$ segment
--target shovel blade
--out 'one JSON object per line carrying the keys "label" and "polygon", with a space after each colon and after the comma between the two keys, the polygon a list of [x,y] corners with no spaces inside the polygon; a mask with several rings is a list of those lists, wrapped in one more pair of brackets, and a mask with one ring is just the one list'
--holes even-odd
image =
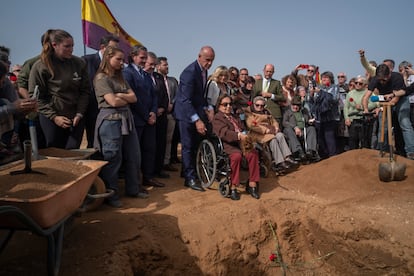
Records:
{"label": "shovel blade", "polygon": [[380,180],[384,182],[397,181],[401,181],[405,179],[406,164],[404,163],[388,162],[390,163],[380,163],[379,166],[379,176]]}

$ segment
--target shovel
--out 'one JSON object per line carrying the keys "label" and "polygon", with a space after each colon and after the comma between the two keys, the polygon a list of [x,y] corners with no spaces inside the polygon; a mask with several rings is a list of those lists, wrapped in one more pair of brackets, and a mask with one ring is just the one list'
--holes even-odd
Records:
{"label": "shovel", "polygon": [[394,141],[392,131],[392,124],[391,103],[382,103],[383,107],[383,115],[381,129],[381,145],[384,141],[385,121],[385,116],[387,116],[388,139],[389,149],[389,163],[379,163],[379,177],[381,181],[385,182],[396,181],[400,181],[405,178],[406,164],[404,163],[397,163],[394,158],[393,152],[394,148]]}

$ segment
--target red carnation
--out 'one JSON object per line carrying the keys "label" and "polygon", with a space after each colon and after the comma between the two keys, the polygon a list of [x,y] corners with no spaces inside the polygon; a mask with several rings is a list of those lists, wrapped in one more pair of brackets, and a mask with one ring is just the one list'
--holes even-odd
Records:
{"label": "red carnation", "polygon": [[354,100],[355,99],[351,98],[350,97],[349,102],[353,102]]}
{"label": "red carnation", "polygon": [[269,257],[269,260],[273,262],[274,261],[278,258],[277,257],[273,252]]}
{"label": "red carnation", "polygon": [[17,81],[17,77],[14,75],[10,75],[12,76],[9,76],[10,81],[15,82]]}
{"label": "red carnation", "polygon": [[253,105],[252,104],[252,101],[248,101],[247,104],[249,106]]}

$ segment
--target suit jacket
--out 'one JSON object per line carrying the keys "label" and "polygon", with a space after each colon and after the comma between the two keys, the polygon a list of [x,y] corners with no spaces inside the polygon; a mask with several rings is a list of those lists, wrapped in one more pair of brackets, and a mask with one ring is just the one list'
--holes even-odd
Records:
{"label": "suit jacket", "polygon": [[157,101],[157,96],[154,90],[153,82],[149,74],[142,70],[140,74],[131,63],[125,68],[123,70],[123,75],[125,79],[128,83],[135,94],[137,98],[137,102],[130,105],[132,113],[134,117],[135,125],[138,127],[142,127],[146,125],[149,118],[149,113],[152,112],[157,113],[158,104]]}
{"label": "suit jacket", "polygon": [[[298,125],[297,122],[296,118],[291,108],[289,108],[284,112],[283,117],[283,127],[286,128],[294,128]],[[310,117],[308,110],[306,108],[302,108],[299,112],[301,112],[303,116],[304,120],[305,126],[307,126],[309,121]]]}
{"label": "suit jacket", "polygon": [[201,69],[197,61],[196,61],[187,66],[183,71],[180,76],[180,80],[174,106],[174,113],[177,120],[184,121],[190,123],[192,122],[191,117],[196,114],[204,121],[208,119],[204,110],[208,107],[207,102],[204,96],[204,91],[202,73]]}
{"label": "suit jacket", "polygon": [[168,85],[169,89],[170,97],[169,96],[170,104],[174,104],[176,95],[178,88],[178,83],[177,79],[173,77],[167,76]]}
{"label": "suit jacket", "polygon": [[[286,101],[286,100],[282,92],[282,87],[280,81],[273,79],[271,79],[270,84],[268,90],[268,92],[273,94],[274,96],[275,94],[274,99],[268,98],[266,102],[266,108],[270,111],[274,118],[279,119],[283,118],[282,117],[282,113],[281,108],[278,102],[282,102]],[[261,93],[263,89],[263,80],[257,80],[253,88],[252,101],[255,96],[261,95]]]}
{"label": "suit jacket", "polygon": [[[233,123],[228,119],[227,120],[226,116],[221,112],[216,113],[212,122],[213,130],[214,134],[222,140],[224,148],[225,153],[229,154],[229,155],[235,152],[242,152],[239,145],[238,134],[235,130]],[[235,117],[236,116],[231,115],[236,121],[239,127],[242,129],[243,125],[239,118]]]}
{"label": "suit jacket", "polygon": [[99,52],[94,53],[96,54],[92,54],[86,55],[82,57],[85,61],[87,63],[87,67],[90,83],[91,91],[89,104],[97,107],[97,102],[95,94],[95,90],[94,88],[93,81],[97,71],[99,68],[101,61],[99,54]]}
{"label": "suit jacket", "polygon": [[169,101],[168,96],[167,89],[165,85],[164,78],[162,75],[156,72],[153,72],[153,76],[155,81],[154,88],[156,95],[157,93],[157,98],[158,108],[164,108],[165,112],[167,111]]}

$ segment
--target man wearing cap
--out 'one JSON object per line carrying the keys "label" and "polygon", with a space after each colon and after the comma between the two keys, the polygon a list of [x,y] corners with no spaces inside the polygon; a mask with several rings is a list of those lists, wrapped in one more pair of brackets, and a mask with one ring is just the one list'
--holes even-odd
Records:
{"label": "man wearing cap", "polygon": [[[291,102],[290,108],[285,111],[283,117],[283,132],[288,139],[288,143],[295,159],[301,161],[309,160],[315,162],[319,161],[320,158],[317,152],[317,138],[315,126],[313,125],[314,121],[309,114],[308,110],[306,108],[302,108],[302,104],[300,96],[295,96]],[[305,145],[305,152],[303,149],[301,142],[302,140]]]}

